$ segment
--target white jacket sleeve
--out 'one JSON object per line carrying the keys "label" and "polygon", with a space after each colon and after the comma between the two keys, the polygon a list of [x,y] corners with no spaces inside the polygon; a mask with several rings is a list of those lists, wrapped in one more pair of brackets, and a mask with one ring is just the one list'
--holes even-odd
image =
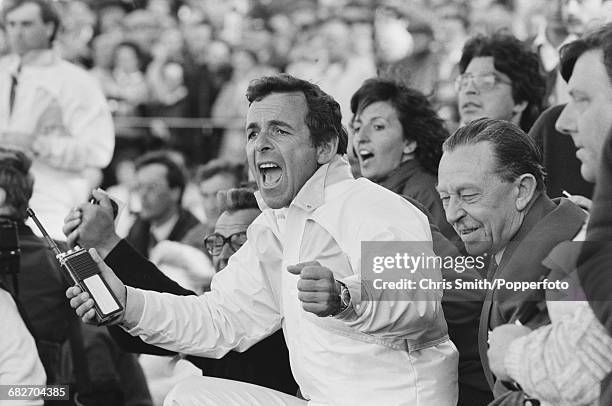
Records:
{"label": "white jacket sleeve", "polygon": [[509,375],[531,396],[548,403],[560,406],[570,405],[577,406],[598,404],[601,380],[612,370],[612,339],[594,315],[588,303],[580,303],[576,311],[557,322],[539,328],[527,335],[518,338],[511,343],[504,361]]}
{"label": "white jacket sleeve", "polygon": [[[281,317],[273,280],[269,279],[271,273],[280,271],[280,258],[277,252],[260,252],[256,254],[253,245],[248,242],[231,257],[228,266],[214,277],[211,286],[211,291],[199,296],[177,296],[128,288],[128,297],[126,317],[123,324],[130,334],[139,336],[146,342],[174,351],[187,354],[217,358],[221,357],[231,350],[243,351],[278,330],[281,325]],[[270,244],[269,250],[278,249]],[[142,311],[132,311],[142,306]]]}
{"label": "white jacket sleeve", "polygon": [[[414,334],[418,335],[436,322],[441,315],[441,307],[442,289],[421,289],[417,286],[420,280],[441,281],[441,270],[434,265],[429,266],[424,262],[425,258],[434,256],[428,219],[409,203],[400,198],[402,207],[392,207],[385,216],[381,215],[375,219],[367,219],[361,222],[356,240],[360,242],[378,242],[383,244],[374,248],[376,254],[385,257],[391,256],[398,252],[398,248],[420,262],[414,268],[412,262],[407,262],[411,269],[400,270],[401,277],[414,281],[417,285],[416,289],[375,289],[372,279],[377,277],[383,281],[397,281],[398,277],[390,277],[387,270],[374,275],[371,270],[362,269],[365,246],[350,250],[360,252],[351,259],[355,274],[342,280],[351,293],[352,305],[345,313],[337,316],[353,327],[367,334],[372,334],[385,338],[409,338]],[[385,242],[395,242],[402,246],[391,246]],[[405,265],[402,257],[401,266]]]}

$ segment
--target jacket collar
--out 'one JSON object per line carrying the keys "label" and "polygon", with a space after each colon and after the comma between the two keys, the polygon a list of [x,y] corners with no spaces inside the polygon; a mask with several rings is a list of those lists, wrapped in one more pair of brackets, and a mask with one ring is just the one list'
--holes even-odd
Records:
{"label": "jacket collar", "polygon": [[377,183],[382,186],[394,192],[399,193],[407,182],[414,174],[420,170],[420,164],[417,159],[412,159],[401,163],[397,168],[392,171],[383,179]]}
{"label": "jacket collar", "polygon": [[[325,201],[325,188],[345,180],[353,179],[348,162],[345,157],[339,155],[335,155],[330,162],[321,166],[317,170],[305,183],[295,197],[291,204],[302,209],[310,211],[322,206]],[[262,211],[269,208],[262,198],[261,194],[258,190],[255,194],[259,206]]]}

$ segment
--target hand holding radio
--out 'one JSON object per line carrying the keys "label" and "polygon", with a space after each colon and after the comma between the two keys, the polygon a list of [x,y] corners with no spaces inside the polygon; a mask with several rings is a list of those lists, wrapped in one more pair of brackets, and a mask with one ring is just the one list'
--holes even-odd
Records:
{"label": "hand holding radio", "polygon": [[78,245],[88,248],[96,248],[101,256],[105,257],[116,245],[120,241],[120,237],[115,233],[114,224],[114,218],[116,215],[116,207],[106,193],[103,190],[97,189],[92,192],[92,199],[98,203],[84,203],[69,212],[64,221],[63,231],[67,238],[67,243],[72,247]]}
{"label": "hand holding radio", "polygon": [[[103,261],[98,254],[95,249],[90,249],[89,253],[96,264],[103,278],[111,289],[117,300],[121,306],[121,311],[115,315],[113,319],[108,324],[117,324],[122,320],[125,312],[126,298],[126,287],[108,266]],[[99,320],[96,315],[96,311],[94,301],[89,293],[84,291],[78,286],[74,286],[67,289],[66,294],[67,298],[70,299],[70,304],[82,321],[89,324],[99,324]]]}

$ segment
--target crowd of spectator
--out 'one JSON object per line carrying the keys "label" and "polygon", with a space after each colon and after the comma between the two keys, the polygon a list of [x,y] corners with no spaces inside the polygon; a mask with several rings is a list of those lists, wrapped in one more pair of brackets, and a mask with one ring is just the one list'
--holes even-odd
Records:
{"label": "crowd of spectator", "polygon": [[[26,246],[19,283],[25,288],[20,296],[0,277],[4,316],[27,339],[18,351],[31,354],[31,332],[41,360],[28,359],[32,379],[57,384],[70,383],[86,404],[158,404],[180,377],[203,374],[214,379],[185,381],[170,392],[168,399],[203,399],[226,392],[264,402],[267,393],[215,379],[248,382],[279,391],[284,405],[346,397],[326,376],[345,378],[340,363],[322,364],[294,354],[323,351],[346,361],[349,336],[373,368],[397,368],[399,381],[422,371],[439,379],[414,384],[416,397],[451,405],[516,405],[529,403],[594,405],[609,398],[612,367],[606,308],[590,307],[585,299],[573,308],[558,306],[556,293],[543,289],[526,327],[514,325],[531,296],[494,289],[435,292],[414,301],[424,306],[419,317],[401,300],[393,312],[377,297],[367,312],[352,300],[359,284],[349,271],[339,279],[338,269],[356,269],[353,240],[403,241],[415,237],[432,241],[431,253],[443,257],[487,257],[487,268],[461,274],[462,280],[536,280],[553,275],[564,281],[586,257],[563,243],[589,240],[589,211],[594,203],[598,221],[605,221],[601,201],[590,202],[594,182],[602,190],[597,173],[610,123],[606,112],[612,100],[612,1],[374,0],[62,0],[51,3],[61,22],[45,0],[0,0],[5,7],[0,34],[0,121],[0,226],[13,222]],[[121,327],[78,326],[62,295],[69,283],[27,224],[26,206],[36,210],[56,241],[95,249],[116,274],[111,279],[132,307],[121,316]],[[350,388],[355,400],[370,386],[390,400],[411,386],[406,382],[388,390],[383,375]],[[420,345],[413,372],[387,351],[403,333],[409,346]],[[302,288],[318,276],[321,287],[330,270],[333,298],[319,311],[321,293]],[[67,293],[79,317],[91,322],[84,294],[72,287]],[[299,278],[297,296],[275,279],[278,265],[288,270]],[[194,315],[202,316],[170,341],[151,326],[171,330]],[[33,297],[39,290],[54,307],[46,318]],[[571,364],[571,379],[551,377],[559,372],[550,360]],[[212,345],[202,332],[210,324],[220,329]],[[45,337],[55,316],[63,334]],[[458,271],[441,269],[442,281],[457,279]],[[298,210],[311,210],[314,203],[319,214],[305,220]],[[596,287],[586,285],[581,297],[592,301]],[[36,277],[36,264],[43,264],[49,281]],[[156,292],[203,298],[182,301]],[[16,311],[5,289],[18,299]],[[430,317],[428,327],[412,327]],[[261,372],[268,362],[276,373]],[[284,307],[283,300],[303,307]],[[86,379],[74,377],[86,369]]]}

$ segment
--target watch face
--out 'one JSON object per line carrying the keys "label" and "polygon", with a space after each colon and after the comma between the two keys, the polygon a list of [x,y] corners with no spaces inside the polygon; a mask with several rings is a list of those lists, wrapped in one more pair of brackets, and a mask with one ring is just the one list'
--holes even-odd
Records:
{"label": "watch face", "polygon": [[347,287],[343,285],[341,287],[341,291],[340,296],[342,304],[344,308],[348,307],[350,304],[351,298],[350,293]]}

